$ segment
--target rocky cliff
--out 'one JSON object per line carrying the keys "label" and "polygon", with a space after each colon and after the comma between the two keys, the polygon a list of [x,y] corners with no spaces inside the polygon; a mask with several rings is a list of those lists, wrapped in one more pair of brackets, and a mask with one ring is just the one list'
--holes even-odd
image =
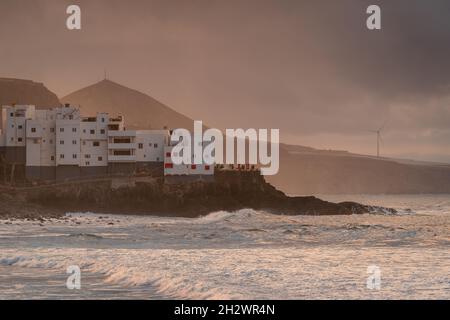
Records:
{"label": "rocky cliff", "polygon": [[26,192],[26,201],[53,209],[57,208],[66,211],[87,211],[129,214],[149,214],[194,217],[221,210],[231,211],[246,208],[269,211],[276,214],[299,215],[341,215],[366,213],[382,209],[349,202],[336,204],[324,201],[314,197],[289,197],[266,182],[263,176],[256,172],[245,172],[224,171],[216,173],[215,182],[195,182],[179,184],[165,184],[162,178],[145,181],[137,181],[114,188],[114,179],[108,179],[96,182],[82,183],[76,183],[32,189]]}

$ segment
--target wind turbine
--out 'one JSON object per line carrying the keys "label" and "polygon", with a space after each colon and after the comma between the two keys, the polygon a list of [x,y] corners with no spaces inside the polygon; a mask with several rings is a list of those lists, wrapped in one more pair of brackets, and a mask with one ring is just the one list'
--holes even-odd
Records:
{"label": "wind turbine", "polygon": [[376,130],[371,130],[369,131],[377,134],[377,157],[380,157],[380,145],[382,141],[381,133],[384,128],[386,124],[386,120],[383,125]]}

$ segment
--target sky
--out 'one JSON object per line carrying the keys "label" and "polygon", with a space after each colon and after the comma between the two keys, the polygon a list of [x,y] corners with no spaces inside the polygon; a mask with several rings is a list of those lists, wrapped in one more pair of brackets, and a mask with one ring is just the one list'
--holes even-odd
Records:
{"label": "sky", "polygon": [[[180,112],[216,128],[279,128],[282,142],[368,154],[376,154],[376,135],[371,131],[383,126],[381,154],[385,156],[444,162],[450,162],[450,2],[446,0],[339,0],[219,0],[161,0],[157,1],[123,0],[68,1],[62,0],[0,0],[0,77],[26,78],[43,83],[60,97],[103,79],[105,68],[109,79],[150,95]],[[66,29],[66,9],[69,4],[78,4],[81,8],[82,30]],[[380,5],[382,30],[366,29],[367,7],[372,4]]]}

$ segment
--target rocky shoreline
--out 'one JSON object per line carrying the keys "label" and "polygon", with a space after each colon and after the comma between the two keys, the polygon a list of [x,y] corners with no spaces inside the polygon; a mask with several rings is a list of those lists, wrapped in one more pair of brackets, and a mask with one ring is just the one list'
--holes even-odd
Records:
{"label": "rocky shoreline", "polygon": [[62,185],[41,186],[36,188],[16,189],[6,192],[2,191],[1,198],[0,219],[11,218],[25,218],[32,219],[61,217],[67,212],[88,212],[188,217],[197,217],[216,211],[232,211],[248,208],[267,211],[274,214],[293,215],[340,215],[361,214],[375,212],[396,213],[393,209],[374,207],[352,202],[334,203],[324,201],[312,196],[304,197],[289,197],[266,182],[263,176],[256,172],[216,171],[215,182],[208,182],[200,181],[187,183],[171,184],[164,183],[163,178],[153,178],[145,180],[133,179],[107,179],[96,181],[67,183]]}

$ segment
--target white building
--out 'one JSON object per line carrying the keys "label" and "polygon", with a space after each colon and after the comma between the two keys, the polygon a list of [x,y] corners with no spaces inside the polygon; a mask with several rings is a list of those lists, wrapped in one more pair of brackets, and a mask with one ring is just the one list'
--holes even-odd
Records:
{"label": "white building", "polygon": [[26,127],[26,173],[28,177],[35,179],[55,179],[56,153],[56,109],[51,109],[49,110],[36,110],[34,118],[27,120]]}
{"label": "white building", "polygon": [[[200,177],[204,177],[208,179],[214,175],[214,165],[202,164],[194,164],[194,148],[191,148],[191,164],[174,164],[172,160],[172,151],[175,146],[166,146],[164,151],[165,155],[164,160],[164,174],[166,177],[171,176],[185,176]],[[207,145],[206,141],[203,145],[203,149]],[[176,153],[174,156],[178,156]]]}
{"label": "white building", "polygon": [[26,147],[26,120],[34,118],[35,114],[35,105],[16,105],[14,106],[4,106],[2,109],[2,132],[4,136],[4,142],[5,146],[10,147]]}
{"label": "white building", "polygon": [[[140,171],[160,169],[162,175],[162,168],[164,160],[164,147],[168,144],[169,138],[169,134],[168,130],[126,130],[123,126],[123,130],[108,130],[108,161],[110,168],[110,172],[116,173],[119,172],[127,172],[136,170]],[[115,128],[121,128],[120,124]]]}
{"label": "white building", "polygon": [[137,130],[136,133],[136,161],[141,163],[152,162],[164,162],[164,147],[168,145],[170,137],[168,130]]}
{"label": "white building", "polygon": [[126,130],[123,116],[111,117],[106,113],[99,113],[93,117],[82,117],[78,108],[66,104],[52,109],[36,110],[35,106],[4,106],[1,111],[0,152],[6,155],[7,161],[25,165],[26,176],[32,180],[46,180],[74,178],[85,176],[95,176],[120,173],[131,174],[139,173],[170,176],[212,176],[214,172],[214,166],[193,164],[176,166],[171,161],[170,131],[166,130]]}
{"label": "white building", "polygon": [[27,119],[32,119],[35,115],[35,105],[15,105],[13,106],[3,106],[1,112],[1,121],[2,133],[0,139],[4,149],[4,154],[7,161],[12,163],[25,164],[26,158],[26,123]]}
{"label": "white building", "polygon": [[96,117],[86,117],[81,119],[80,126],[80,167],[87,172],[94,174],[103,172],[105,174],[107,173],[108,159],[108,131],[109,115],[106,113],[98,113]]}

